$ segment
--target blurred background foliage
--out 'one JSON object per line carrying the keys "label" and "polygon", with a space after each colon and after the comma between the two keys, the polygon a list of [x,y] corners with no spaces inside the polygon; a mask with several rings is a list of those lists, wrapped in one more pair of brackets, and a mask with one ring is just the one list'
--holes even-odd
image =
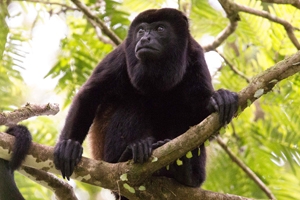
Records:
{"label": "blurred background foliage", "polygon": [[[65,114],[74,95],[89,76],[99,61],[116,47],[110,40],[68,0],[58,0],[53,3],[46,1],[34,2],[26,1],[0,1],[0,111],[10,111],[28,102],[40,104],[49,102],[61,104],[62,111],[55,117],[37,117],[22,122],[28,125],[33,134],[35,142],[48,145],[54,145],[64,121]],[[292,77],[277,84],[273,91],[262,97],[233,121],[221,136],[228,146],[248,167],[252,169],[271,190],[278,199],[300,199],[300,154],[299,150],[300,140],[300,97],[300,75],[296,74]],[[241,19],[235,32],[219,47],[218,51],[228,62],[224,61],[217,53],[212,53],[207,59],[213,78],[215,88],[227,88],[234,91],[239,91],[248,84],[246,77],[250,79],[259,73],[297,51],[289,39],[283,27],[264,18],[244,13],[239,13]],[[217,0],[185,0],[181,1],[169,0],[151,0],[147,1],[139,0],[84,0],[85,4],[121,39],[125,39],[130,22],[137,13],[150,8],[172,7],[181,9],[189,16],[191,33],[201,45],[208,44],[227,26],[228,20]],[[207,171],[207,181],[203,184],[204,189],[225,193],[235,194],[258,199],[267,199],[266,195],[260,189],[229,157],[216,142],[212,141],[208,147],[209,151]],[[300,10],[293,6],[285,4],[270,4],[255,0],[238,0],[234,2],[259,10],[264,10],[291,23],[295,27],[300,27]],[[53,194],[49,191],[21,175],[15,174],[19,186],[26,199],[54,199]],[[71,181],[80,200],[95,199],[100,189],[86,184]],[[241,76],[232,70],[232,66],[243,75]],[[296,37],[300,39],[300,32],[295,31]]]}

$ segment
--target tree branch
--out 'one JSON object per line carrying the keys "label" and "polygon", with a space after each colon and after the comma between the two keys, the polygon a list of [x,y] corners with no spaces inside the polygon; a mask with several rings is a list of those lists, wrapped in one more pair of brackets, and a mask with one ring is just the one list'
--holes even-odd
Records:
{"label": "tree branch", "polygon": [[223,1],[219,1],[225,11],[230,22],[228,26],[221,32],[218,35],[212,43],[203,47],[203,49],[207,52],[215,49],[219,46],[220,46],[222,42],[223,42],[236,30],[238,23],[238,22],[240,19],[238,12],[232,9],[226,9],[226,7],[230,4],[225,4],[221,2]]}
{"label": "tree branch", "polygon": [[233,72],[245,80],[246,80],[247,83],[250,83],[250,79],[236,68],[236,67],[231,64],[227,58],[226,60],[226,58],[222,53],[217,50],[215,50],[223,59],[224,61],[230,68]]}
{"label": "tree branch", "polygon": [[19,122],[34,116],[49,115],[54,115],[58,113],[59,112],[59,108],[58,104],[53,104],[49,103],[45,105],[39,105],[31,104],[27,103],[25,106],[19,109],[12,112],[6,112],[0,113],[0,125],[6,125],[8,126],[16,124]]}
{"label": "tree branch", "polygon": [[[135,190],[135,195],[123,187],[127,183],[120,180],[120,176],[130,172],[130,170],[138,170],[131,173],[139,173],[139,169],[144,166],[136,164],[134,166],[131,162],[112,164],[83,157],[72,176],[73,179],[90,184],[110,189],[119,192],[132,200],[137,199],[175,199],[185,199],[188,194],[190,200],[198,199],[223,200],[249,200],[245,198],[234,195],[224,194],[208,191],[197,188],[186,187],[171,179],[163,177],[154,177],[142,183],[146,190],[144,191],[140,189],[140,185],[131,187]],[[25,160],[23,165],[40,170],[56,174],[60,174],[60,172],[54,168],[53,159],[53,147],[33,143]],[[12,148],[14,141],[14,137],[5,133],[0,133],[0,157],[9,161],[10,154],[9,149]],[[157,192],[157,188],[161,188],[161,192]],[[29,170],[26,166],[27,174]],[[131,165],[132,169],[129,169]]]}
{"label": "tree branch", "polygon": [[231,0],[219,0],[220,3],[224,9],[226,13],[243,12],[250,14],[251,14],[265,18],[271,21],[279,24],[283,26],[285,29],[289,38],[294,45],[299,51],[300,49],[300,44],[296,37],[294,33],[294,30],[300,31],[300,29],[292,26],[290,23],[269,13],[265,11],[256,10],[252,8],[239,4],[235,3]]}
{"label": "tree branch", "polygon": [[118,46],[114,43],[108,38],[104,37],[102,33],[101,34],[101,30],[93,20],[89,18],[86,19],[91,23],[91,24],[94,28],[97,36],[99,40],[106,44],[109,44],[113,46],[114,47]]}
{"label": "tree branch", "polygon": [[56,2],[45,1],[39,0],[11,0],[14,1],[22,1],[36,3],[51,5],[55,5],[60,6],[66,9],[66,10],[79,11],[79,9],[77,8],[72,7],[62,3]]}
{"label": "tree branch", "polygon": [[[153,152],[153,156],[157,157],[159,161],[157,164],[147,163],[149,167],[145,173],[152,173],[157,170],[167,165],[174,160],[183,156],[189,151],[196,148],[201,144],[205,142],[212,134],[218,131],[221,127],[218,121],[218,115],[215,113],[213,113],[199,124],[190,128],[187,132],[174,139],[161,147],[157,149]],[[268,93],[278,82],[300,71],[300,50],[298,52],[289,58],[282,61],[278,63],[273,67],[263,72],[252,80],[248,86],[244,89],[238,93],[239,97],[239,105],[240,107],[239,112],[240,112],[250,105],[253,102],[264,94]],[[138,177],[134,177],[133,180],[139,182]]]}
{"label": "tree branch", "polygon": [[[190,199],[202,199],[204,194],[208,195],[213,199],[225,199],[229,197],[224,194],[219,194],[194,188],[185,187],[175,182],[170,181],[166,178],[149,178],[154,172],[175,160],[183,156],[189,151],[196,148],[221,128],[218,119],[218,114],[214,113],[198,124],[189,129],[188,131],[159,148],[153,151],[154,158],[143,164],[134,164],[130,161],[123,163],[110,164],[102,161],[97,161],[85,158],[80,162],[71,178],[88,183],[117,191],[120,190],[120,193],[131,199],[138,199],[144,197],[152,197],[155,199],[160,199],[166,196],[173,197],[179,197],[186,198],[180,195],[189,193]],[[250,84],[238,94],[239,98],[240,112],[250,105],[252,102],[268,92],[280,81],[300,71],[300,51],[292,56],[278,63],[273,67],[263,72],[252,80]],[[54,169],[53,160],[53,148],[37,144],[33,144],[30,149],[29,154],[26,158],[24,165],[31,167],[53,173],[60,174]],[[4,133],[0,133],[0,158],[9,159],[9,150],[12,146],[14,141],[12,136]],[[134,194],[127,190],[124,183],[133,188]],[[146,186],[146,190],[142,191],[138,188],[142,185]],[[157,188],[164,188],[162,193],[157,191]],[[120,175],[126,175],[126,179],[120,179]],[[241,198],[234,196],[230,196],[230,199],[237,198]]]}
{"label": "tree branch", "polygon": [[234,154],[226,145],[219,136],[215,138],[218,143],[227,154],[228,154],[232,161],[236,163],[247,175],[251,179],[255,182],[270,199],[274,199],[275,200],[276,198],[273,194],[272,192],[257,175],[248,167],[236,156]]}
{"label": "tree branch", "polygon": [[87,17],[95,22],[96,25],[101,29],[103,33],[109,37],[116,45],[118,45],[122,43],[122,40],[112,31],[106,26],[104,22],[100,20],[97,16],[92,13],[86,5],[79,0],[71,0],[86,16]]}
{"label": "tree branch", "polygon": [[215,49],[219,46],[236,30],[238,23],[237,21],[230,21],[230,23],[223,31],[218,34],[214,41],[210,44],[203,46],[204,51],[207,52],[208,52]]}
{"label": "tree branch", "polygon": [[263,2],[268,3],[283,4],[290,4],[299,9],[300,9],[300,1],[298,0],[260,0]]}
{"label": "tree branch", "polygon": [[19,171],[22,174],[41,185],[45,187],[54,192],[55,195],[57,200],[78,200],[74,193],[73,187],[71,186],[66,182],[54,175],[41,170],[39,170],[32,168],[23,166]]}

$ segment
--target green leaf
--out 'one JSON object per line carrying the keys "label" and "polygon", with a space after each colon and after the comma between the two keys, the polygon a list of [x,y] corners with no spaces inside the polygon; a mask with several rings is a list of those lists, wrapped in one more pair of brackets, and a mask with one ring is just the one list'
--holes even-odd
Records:
{"label": "green leaf", "polygon": [[261,97],[264,93],[264,89],[259,89],[255,92],[254,97],[257,98]]}
{"label": "green leaf", "polygon": [[150,162],[154,163],[152,162],[157,162],[158,160],[158,158],[157,157],[153,157],[152,161]]}
{"label": "green leaf", "polygon": [[166,170],[169,170],[170,169],[170,165],[167,165],[166,168]]}
{"label": "green leaf", "polygon": [[145,191],[146,189],[146,187],[144,186],[140,186],[138,189],[141,191]]}
{"label": "green leaf", "polygon": [[124,175],[123,173],[120,177],[120,180],[124,181],[128,181],[127,174],[126,172]]}
{"label": "green leaf", "polygon": [[247,107],[250,107],[252,103],[250,99],[247,99]]}
{"label": "green leaf", "polygon": [[189,151],[188,153],[187,151],[186,157],[189,159],[193,157],[193,155],[191,151]]}
{"label": "green leaf", "polygon": [[177,159],[176,162],[177,165],[179,166],[183,165],[183,162],[179,159]]}
{"label": "green leaf", "polygon": [[135,193],[135,189],[126,183],[125,184],[124,182],[123,187],[129,191],[129,192],[134,193]]}

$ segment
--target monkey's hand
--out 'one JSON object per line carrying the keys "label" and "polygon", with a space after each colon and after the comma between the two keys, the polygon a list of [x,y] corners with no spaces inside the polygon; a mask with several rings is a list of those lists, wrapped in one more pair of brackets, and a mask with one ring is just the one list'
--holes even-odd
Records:
{"label": "monkey's hand", "polygon": [[60,170],[62,174],[63,178],[67,178],[67,180],[70,180],[70,177],[72,174],[76,165],[78,164],[82,157],[83,149],[80,143],[76,141],[69,139],[67,140],[62,140],[57,143],[54,150],[54,162],[56,169]]}
{"label": "monkey's hand", "polygon": [[217,112],[219,113],[219,117],[220,123],[222,123],[224,125],[228,124],[232,119],[238,108],[238,97],[237,93],[229,91],[230,90],[221,89],[215,92],[214,92],[211,98],[209,103],[208,108],[211,112]]}
{"label": "monkey's hand", "polygon": [[128,160],[133,159],[135,163],[143,163],[147,161],[150,157],[152,153],[153,149],[152,145],[154,141],[154,138],[152,137],[147,137],[147,138],[139,140],[128,145],[122,154],[118,162],[123,162]]}
{"label": "monkey's hand", "polygon": [[161,140],[154,143],[152,145],[153,150],[157,148],[162,146],[168,142],[172,140],[170,139],[164,139],[166,140]]}

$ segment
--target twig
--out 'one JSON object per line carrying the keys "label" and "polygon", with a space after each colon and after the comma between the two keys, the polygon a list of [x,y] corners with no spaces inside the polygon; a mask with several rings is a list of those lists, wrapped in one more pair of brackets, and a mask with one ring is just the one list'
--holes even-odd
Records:
{"label": "twig", "polygon": [[226,59],[224,55],[217,50],[215,50],[223,59],[228,66],[229,66],[231,70],[242,78],[246,80],[247,83],[250,83],[250,79],[247,77],[241,72],[237,69]]}
{"label": "twig", "polygon": [[[86,5],[79,0],[71,0],[77,7],[78,8],[74,8],[65,4],[60,3],[56,2],[52,2],[37,0],[12,0],[15,1],[23,1],[35,3],[39,3],[53,5],[58,5],[64,7],[68,10],[71,10],[82,11],[88,19],[89,22],[95,27],[99,27],[105,35],[106,35],[111,39],[114,44],[114,46],[116,46],[122,43],[122,40],[112,31],[107,27],[103,21],[98,18],[98,16],[94,15]],[[106,43],[112,43],[101,37],[100,36],[101,41],[105,42]],[[99,38],[99,34],[97,32],[97,34]]]}
{"label": "twig", "polygon": [[210,44],[203,46],[203,49],[207,52],[215,49],[219,46],[220,46],[222,42],[223,42],[236,30],[238,23],[237,21],[230,21],[230,23],[223,31],[218,34],[214,41]]}
{"label": "twig", "polygon": [[300,9],[300,1],[298,0],[260,0],[263,2],[268,3],[283,4],[290,4],[299,9]]}
{"label": "twig", "polygon": [[19,171],[22,174],[41,185],[42,185],[47,188],[54,192],[55,195],[57,200],[78,200],[78,199],[74,193],[73,187],[66,182],[61,179],[58,178],[52,174],[43,171],[28,167],[23,166]]}
{"label": "twig", "polygon": [[70,10],[77,11],[80,9],[72,7],[65,4],[64,4],[57,2],[44,1],[38,0],[11,0],[14,1],[22,1],[27,2],[38,3],[52,5],[56,5],[66,8],[66,10]]}
{"label": "twig", "polygon": [[300,31],[300,29],[292,26],[290,23],[267,12],[266,11],[256,10],[252,8],[239,4],[232,2],[234,1],[224,0],[219,0],[219,1],[227,13],[228,12],[233,12],[230,10],[233,10],[239,12],[244,12],[250,14],[251,14],[265,18],[271,21],[279,24],[283,26],[285,29],[289,38],[294,45],[299,51],[300,49],[300,44],[296,37],[294,33],[294,30]]}
{"label": "twig", "polygon": [[220,46],[222,42],[223,42],[236,30],[238,23],[238,22],[240,19],[238,12],[233,9],[227,9],[227,7],[229,4],[222,3],[222,1],[220,1],[220,3],[225,11],[230,22],[224,30],[218,34],[218,35],[212,43],[203,47],[203,49],[207,52],[215,49],[219,46]]}
{"label": "twig", "polygon": [[218,143],[229,156],[233,162],[234,162],[247,174],[249,178],[253,180],[262,190],[270,199],[275,200],[276,198],[271,191],[257,175],[245,164],[232,152],[222,140],[219,135],[217,138],[216,136],[216,140]]}
{"label": "twig", "polygon": [[260,11],[241,5],[237,4],[238,6],[239,11],[241,11],[258,16],[265,17],[263,18],[269,19],[269,20],[282,25],[285,29],[291,41],[298,50],[300,50],[300,44],[295,35],[293,31],[295,30],[299,31],[300,29],[292,26],[290,23],[271,14],[265,11]]}
{"label": "twig", "polygon": [[116,45],[118,45],[122,43],[122,40],[112,31],[106,26],[104,22],[100,20],[97,16],[92,13],[86,5],[79,0],[71,0],[86,16],[87,17],[94,21],[98,27],[102,30],[104,34],[108,36]]}
{"label": "twig", "polygon": [[59,111],[59,105],[57,104],[51,104],[49,103],[45,105],[39,105],[31,104],[27,103],[24,107],[21,108],[11,112],[6,112],[0,113],[0,125],[6,125],[8,126],[16,124],[19,122],[34,116],[49,115],[54,115],[58,113]]}
{"label": "twig", "polygon": [[103,42],[104,43],[109,44],[115,47],[117,46],[117,45],[107,38],[105,38],[101,32],[101,30],[93,20],[89,18],[86,19],[91,23],[91,24],[94,28],[97,36],[99,40]]}

